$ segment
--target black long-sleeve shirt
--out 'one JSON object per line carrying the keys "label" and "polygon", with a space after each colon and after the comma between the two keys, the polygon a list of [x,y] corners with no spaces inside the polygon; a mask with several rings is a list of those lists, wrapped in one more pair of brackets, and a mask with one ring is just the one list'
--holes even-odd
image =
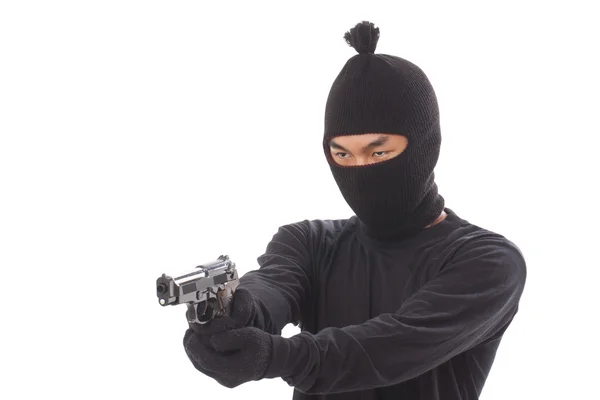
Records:
{"label": "black long-sleeve shirt", "polygon": [[258,258],[260,268],[242,276],[240,286],[252,292],[259,306],[258,327],[277,335],[289,323],[299,324],[303,331],[289,339],[276,336],[273,361],[266,378],[280,376],[293,387],[295,400],[322,399],[372,400],[379,399],[430,400],[477,399],[481,392],[503,335],[517,312],[526,277],[526,263],[518,247],[503,236],[471,224],[446,207],[447,219],[412,238],[399,242],[382,242],[366,236],[355,217],[345,220],[308,220],[282,226],[268,245],[265,253]]}

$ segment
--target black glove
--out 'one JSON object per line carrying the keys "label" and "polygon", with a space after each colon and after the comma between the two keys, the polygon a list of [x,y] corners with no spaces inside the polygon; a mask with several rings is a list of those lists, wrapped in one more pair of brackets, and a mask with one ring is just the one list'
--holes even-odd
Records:
{"label": "black glove", "polygon": [[210,335],[214,333],[222,332],[231,329],[252,326],[256,313],[256,305],[249,291],[244,289],[239,289],[234,292],[231,300],[232,302],[230,309],[231,311],[229,317],[217,317],[204,324],[189,324],[190,329],[197,333],[205,335]]}
{"label": "black glove", "polygon": [[214,379],[222,385],[229,388],[233,388],[246,382],[263,379],[269,368],[273,352],[273,339],[272,335],[254,327],[237,328],[208,336],[197,333],[190,329],[186,331],[183,342],[186,353],[195,368],[204,374]]}

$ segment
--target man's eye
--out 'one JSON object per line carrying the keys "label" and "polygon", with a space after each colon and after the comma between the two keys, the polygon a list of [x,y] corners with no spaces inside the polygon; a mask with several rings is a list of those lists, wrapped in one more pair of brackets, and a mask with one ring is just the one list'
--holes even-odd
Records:
{"label": "man's eye", "polygon": [[381,157],[385,155],[388,152],[384,151],[378,151],[380,152],[376,152],[372,154],[377,157]]}
{"label": "man's eye", "polygon": [[347,155],[347,153],[342,152],[338,152],[337,151],[336,156],[340,158],[345,158]]}

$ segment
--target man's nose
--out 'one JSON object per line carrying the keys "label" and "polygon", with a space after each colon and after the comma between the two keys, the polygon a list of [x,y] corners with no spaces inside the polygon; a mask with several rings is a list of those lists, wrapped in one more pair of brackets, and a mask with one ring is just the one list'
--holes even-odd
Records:
{"label": "man's nose", "polygon": [[357,166],[362,166],[374,163],[375,162],[367,157],[357,157],[354,165]]}

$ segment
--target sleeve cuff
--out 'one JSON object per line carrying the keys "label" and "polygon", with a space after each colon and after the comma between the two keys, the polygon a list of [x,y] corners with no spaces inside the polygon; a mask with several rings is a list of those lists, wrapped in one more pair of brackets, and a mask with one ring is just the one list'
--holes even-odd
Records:
{"label": "sleeve cuff", "polygon": [[270,365],[266,373],[264,378],[282,378],[287,381],[295,375],[299,365],[304,369],[308,360],[308,347],[306,342],[299,334],[290,338],[285,338],[278,335],[272,335],[272,356]]}

